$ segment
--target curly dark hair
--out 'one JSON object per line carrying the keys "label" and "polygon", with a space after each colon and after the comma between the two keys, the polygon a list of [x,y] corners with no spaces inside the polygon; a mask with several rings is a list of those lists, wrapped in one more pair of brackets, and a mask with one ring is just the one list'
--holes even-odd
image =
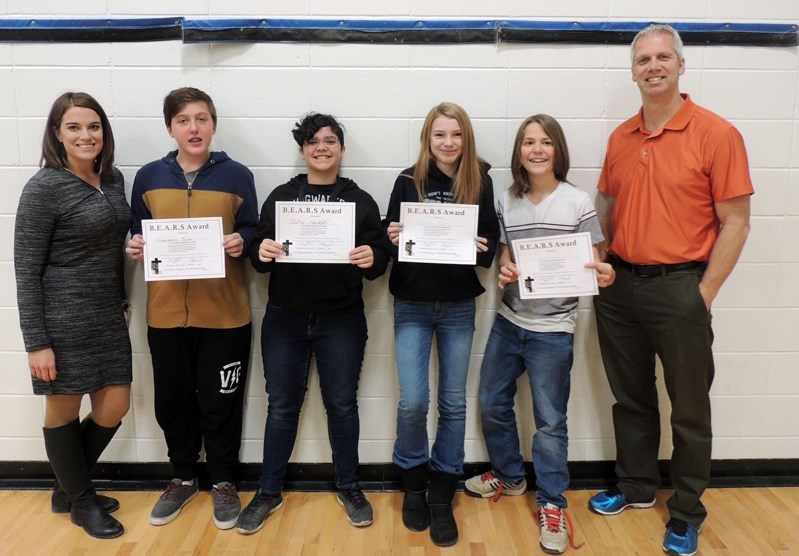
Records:
{"label": "curly dark hair", "polygon": [[344,145],[344,126],[337,121],[334,116],[327,114],[321,114],[312,112],[305,115],[300,121],[296,122],[292,134],[296,142],[301,148],[311,139],[312,139],[319,130],[325,127],[330,127],[337,137],[343,149]]}

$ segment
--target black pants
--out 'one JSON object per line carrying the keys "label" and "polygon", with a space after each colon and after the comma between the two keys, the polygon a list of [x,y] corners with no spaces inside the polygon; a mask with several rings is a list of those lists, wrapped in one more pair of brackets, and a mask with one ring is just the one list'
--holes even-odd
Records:
{"label": "black pants", "polygon": [[233,481],[241,442],[242,414],[251,343],[251,323],[239,328],[227,329],[181,328],[165,329],[148,328],[148,340],[152,358],[155,396],[155,416],[164,433],[169,457],[178,478],[189,480],[196,475],[195,467],[203,444],[212,482]]}
{"label": "black pants", "polygon": [[638,277],[626,268],[617,268],[617,277],[613,285],[602,289],[595,299],[598,334],[602,357],[611,390],[616,400],[613,411],[617,455],[616,472],[622,492],[636,501],[651,498],[661,482],[657,464],[660,439],[660,424],[655,369],[655,355],[659,357],[663,366],[665,386],[672,406],[671,421],[673,448],[670,473],[675,492],[668,502],[670,515],[698,525],[707,515],[700,498],[709,481],[712,439],[709,390],[714,376],[711,318],[697,287],[704,268],[700,267],[652,277]]}

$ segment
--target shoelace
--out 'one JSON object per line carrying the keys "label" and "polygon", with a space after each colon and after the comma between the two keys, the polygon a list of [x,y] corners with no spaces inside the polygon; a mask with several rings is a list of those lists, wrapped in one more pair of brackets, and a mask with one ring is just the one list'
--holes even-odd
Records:
{"label": "shoelace", "polygon": [[539,510],[539,522],[546,527],[548,531],[556,533],[560,532],[563,527],[563,516],[567,522],[566,529],[570,546],[576,550],[581,548],[586,543],[575,544],[573,528],[572,522],[569,514],[566,509],[556,508],[558,509],[546,509],[542,506]]}
{"label": "shoelace", "polygon": [[170,482],[165,492],[161,496],[161,500],[167,500],[171,496],[184,485]]}
{"label": "shoelace", "polygon": [[347,492],[346,496],[350,501],[356,508],[361,508],[366,504],[366,500],[364,495],[362,491],[354,489]]}
{"label": "shoelace", "polygon": [[493,471],[489,471],[481,475],[481,481],[490,485],[495,491],[492,501],[497,502],[500,498],[502,490],[505,486],[504,482],[494,476]]}
{"label": "shoelace", "polygon": [[216,491],[220,497],[223,503],[228,503],[230,497],[232,499],[232,489],[226,485],[221,487],[217,487]]}
{"label": "shoelace", "polygon": [[683,537],[687,536],[687,522],[675,518],[671,518],[666,525],[667,529],[671,529],[676,535]]}
{"label": "shoelace", "polygon": [[619,496],[623,496],[623,495],[622,491],[618,488],[619,487],[615,485],[611,487],[610,487],[607,492],[607,496],[610,498],[615,498]]}

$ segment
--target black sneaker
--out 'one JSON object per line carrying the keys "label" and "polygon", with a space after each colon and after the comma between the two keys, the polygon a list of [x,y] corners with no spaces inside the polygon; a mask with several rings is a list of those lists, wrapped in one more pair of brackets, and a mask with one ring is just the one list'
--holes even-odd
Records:
{"label": "black sneaker", "polygon": [[351,489],[340,490],[337,497],[339,504],[345,508],[348,520],[350,524],[356,527],[365,527],[373,524],[373,511],[371,505],[363,493],[361,489],[356,487]]}
{"label": "black sneaker", "polygon": [[235,487],[232,483],[222,481],[213,487],[212,492],[214,515],[214,522],[217,528],[225,530],[234,527],[241,509],[240,500]]}
{"label": "black sneaker", "polygon": [[242,534],[249,535],[257,532],[263,527],[267,517],[282,507],[283,501],[280,494],[274,495],[265,494],[259,490],[250,502],[240,513],[236,525],[236,531]]}

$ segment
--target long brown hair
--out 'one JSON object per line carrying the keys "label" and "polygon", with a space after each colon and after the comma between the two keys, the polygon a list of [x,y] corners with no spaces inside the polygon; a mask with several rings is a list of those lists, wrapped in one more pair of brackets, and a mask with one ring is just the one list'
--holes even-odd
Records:
{"label": "long brown hair", "polygon": [[481,193],[483,181],[480,165],[484,162],[477,155],[473,129],[468,115],[464,109],[458,105],[450,102],[443,102],[431,109],[426,118],[420,134],[420,150],[413,175],[413,179],[420,201],[424,200],[426,183],[430,164],[435,160],[430,148],[430,140],[433,123],[438,117],[444,117],[456,120],[461,132],[462,152],[455,175],[453,177],[453,198],[456,203],[471,204],[478,204]]}
{"label": "long brown hair", "polygon": [[551,139],[554,150],[554,161],[553,165],[555,177],[561,182],[567,183],[567,176],[570,166],[570,160],[565,135],[559,123],[551,116],[544,114],[536,114],[525,119],[518,128],[513,146],[511,168],[513,182],[509,189],[511,194],[516,197],[523,197],[529,190],[531,186],[528,175],[521,160],[520,148],[524,139],[526,128],[531,124],[536,123],[540,125],[547,136]]}
{"label": "long brown hair", "polygon": [[65,113],[72,107],[86,108],[94,111],[99,116],[103,134],[103,146],[99,156],[94,160],[93,169],[99,174],[111,171],[114,160],[114,150],[115,146],[113,134],[109,120],[100,104],[89,94],[81,92],[67,92],[58,97],[54,102],[48,116],[43,138],[40,166],[55,168],[67,168],[67,162],[66,151],[61,141],[58,140],[58,131]]}

